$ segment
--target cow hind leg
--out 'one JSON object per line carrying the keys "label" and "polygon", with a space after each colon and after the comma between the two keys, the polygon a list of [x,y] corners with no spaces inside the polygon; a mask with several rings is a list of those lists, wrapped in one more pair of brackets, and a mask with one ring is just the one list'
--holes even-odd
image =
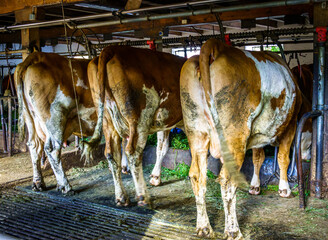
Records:
{"label": "cow hind leg", "polygon": [[204,237],[209,237],[213,236],[213,231],[210,224],[206,209],[206,203],[205,199],[206,189],[207,167],[207,157],[209,145],[209,139],[207,135],[198,136],[198,133],[196,137],[196,135],[188,137],[190,144],[191,151],[192,157],[192,161],[190,170],[189,175],[191,182],[193,191],[196,199],[197,213],[197,223],[196,230],[198,235]]}
{"label": "cow hind leg", "polygon": [[224,206],[225,216],[225,235],[227,239],[243,239],[242,235],[240,231],[237,219],[236,208],[236,192],[237,188],[236,184],[233,183],[229,177],[228,173],[226,173],[226,170],[222,169],[220,175],[221,193]]}
{"label": "cow hind leg", "polygon": [[24,117],[28,132],[28,138],[27,145],[29,148],[29,150],[31,158],[33,171],[33,177],[32,190],[37,191],[42,191],[46,189],[41,170],[41,160],[44,147],[44,142],[39,136],[37,133],[36,128],[36,124],[29,114],[25,113]]}
{"label": "cow hind leg", "polygon": [[254,195],[259,195],[260,193],[260,169],[263,163],[265,158],[265,154],[263,148],[258,148],[260,149],[252,149],[253,153],[253,159],[254,171],[250,186],[249,193],[249,194]]}
{"label": "cow hind leg", "polygon": [[62,163],[60,159],[61,153],[62,141],[60,142],[50,139],[51,140],[47,140],[45,148],[45,150],[53,171],[56,178],[57,184],[57,190],[62,192],[65,195],[70,195],[74,194],[74,192],[71,187],[69,183],[63,168]]}
{"label": "cow hind leg", "polygon": [[114,183],[115,193],[116,202],[117,206],[125,206],[129,205],[129,199],[127,194],[123,186],[121,175],[121,156],[122,158],[121,149],[121,142],[120,137],[114,128],[111,121],[106,118],[103,123],[104,125],[104,131],[106,142],[105,155],[107,159],[109,167],[112,173]]}
{"label": "cow hind leg", "polygon": [[148,193],[145,180],[143,175],[142,158],[144,148],[146,144],[148,134],[146,134],[141,132],[137,135],[133,135],[135,139],[129,139],[135,143],[135,146],[131,146],[135,149],[133,153],[127,150],[126,151],[128,162],[132,176],[134,181],[136,194],[136,198],[139,206],[148,206],[151,204],[150,199],[150,197]]}
{"label": "cow hind leg", "polygon": [[153,170],[150,176],[150,184],[154,186],[159,186],[161,183],[161,177],[160,179],[161,172],[161,168],[163,160],[165,156],[168,151],[169,147],[169,136],[170,130],[166,131],[157,132],[157,141],[156,158],[156,162]]}
{"label": "cow hind leg", "polygon": [[[223,165],[221,170],[219,179],[221,186],[221,194],[223,202],[225,214],[225,236],[229,239],[243,239],[239,226],[237,218],[236,207],[236,192],[239,182],[233,179],[226,165],[228,158],[230,162],[231,161],[235,161],[236,170],[239,172],[244,160],[246,147],[240,142],[236,142],[232,143],[232,141],[227,141],[227,145],[222,150],[222,146],[221,148],[223,157]],[[236,137],[232,137],[230,140],[236,139]],[[247,137],[244,135],[245,139]]]}
{"label": "cow hind leg", "polygon": [[121,168],[120,164],[121,164],[120,158],[113,157],[113,155],[111,154],[106,154],[106,157],[108,161],[113,177],[114,184],[115,190],[116,205],[119,206],[128,206],[130,202],[129,199],[129,198],[123,185],[121,177]]}
{"label": "cow hind leg", "polygon": [[139,206],[147,206],[151,203],[150,200],[149,193],[148,195],[145,179],[144,181],[142,162],[142,154],[143,148],[136,148],[135,152],[131,155],[127,155],[131,173],[132,176],[134,181],[136,193],[136,197]]}
{"label": "cow hind leg", "polygon": [[36,137],[33,141],[29,141],[27,145],[28,145],[31,157],[33,170],[33,177],[32,190],[35,191],[44,191],[46,188],[43,178],[41,170],[41,161],[43,150],[44,145],[43,141],[40,138]]}
{"label": "cow hind leg", "polygon": [[279,195],[284,198],[287,198],[292,197],[291,191],[289,185],[287,176],[287,172],[290,161],[289,157],[290,149],[295,133],[296,129],[296,120],[292,120],[288,127],[287,127],[285,132],[280,141],[279,147],[278,158],[278,162],[280,170],[279,191]]}

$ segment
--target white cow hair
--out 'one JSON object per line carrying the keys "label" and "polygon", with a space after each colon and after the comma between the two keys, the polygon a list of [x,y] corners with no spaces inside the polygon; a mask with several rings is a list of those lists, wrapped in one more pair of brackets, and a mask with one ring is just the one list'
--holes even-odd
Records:
{"label": "white cow hair", "polygon": [[[259,61],[253,56],[251,52],[243,51],[247,57],[253,60],[260,75],[261,81],[261,102],[250,116],[247,122],[247,126],[252,130],[252,134],[261,133],[265,133],[268,138],[267,142],[253,147],[258,148],[275,141],[275,138],[271,138],[271,136],[275,136],[277,129],[285,120],[296,96],[295,91],[295,85],[288,69],[276,62],[272,62],[268,60],[264,61]],[[274,98],[278,98],[284,90],[286,94],[284,103],[281,109],[277,108],[275,109],[271,109],[270,99]],[[257,118],[259,114],[261,117]]]}
{"label": "white cow hair", "polygon": [[144,109],[141,112],[139,120],[137,127],[137,130],[139,137],[145,137],[145,139],[141,139],[140,138],[141,142],[146,142],[149,130],[152,125],[154,117],[154,114],[159,105],[160,101],[159,93],[155,90],[154,86],[151,88],[147,88],[144,84],[143,88],[143,92],[146,96],[146,105]]}
{"label": "white cow hair", "polygon": [[71,109],[74,103],[73,98],[66,96],[61,90],[59,85],[57,89],[56,95],[50,107],[50,118],[46,121],[46,125],[48,132],[48,134],[54,134],[60,131],[62,131],[62,129],[58,129],[58,126],[62,126],[61,122],[64,115],[66,114],[61,110],[66,109]]}
{"label": "white cow hair", "polygon": [[79,116],[80,116],[82,121],[83,121],[87,124],[90,129],[93,129],[95,127],[95,123],[91,120],[91,117],[96,111],[95,107],[87,108],[84,105],[80,104],[79,105]]}
{"label": "white cow hair", "polygon": [[73,69],[74,76],[75,74],[77,78],[77,81],[76,86],[79,87],[86,89],[89,89],[88,86],[86,86],[83,80],[79,78],[78,74],[76,69]]}

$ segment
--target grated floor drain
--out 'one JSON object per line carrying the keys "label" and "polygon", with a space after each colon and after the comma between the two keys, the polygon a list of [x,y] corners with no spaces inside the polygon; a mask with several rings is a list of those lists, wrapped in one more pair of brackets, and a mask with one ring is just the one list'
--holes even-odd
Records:
{"label": "grated floor drain", "polygon": [[97,239],[201,239],[196,236],[194,228],[187,227],[153,218],[151,215],[144,215],[84,201],[49,195],[10,189],[0,191],[0,233],[15,237],[21,239],[74,239],[78,240]]}

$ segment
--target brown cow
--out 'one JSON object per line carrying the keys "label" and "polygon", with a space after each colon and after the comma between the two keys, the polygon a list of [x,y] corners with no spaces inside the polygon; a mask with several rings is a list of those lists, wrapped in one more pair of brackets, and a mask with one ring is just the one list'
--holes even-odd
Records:
{"label": "brown cow", "polygon": [[[93,147],[98,143],[101,136],[101,126],[104,112],[108,112],[111,116],[115,128],[122,138],[127,141],[125,153],[126,152],[130,168],[134,181],[139,205],[144,205],[150,202],[146,187],[142,170],[142,153],[145,146],[148,134],[173,128],[182,120],[182,116],[180,100],[179,81],[180,71],[185,59],[166,53],[156,52],[146,49],[141,49],[124,46],[118,46],[104,48],[99,57],[98,72],[99,70],[99,81],[91,81],[90,84],[92,91],[93,99],[97,110],[98,120],[95,133],[90,142],[89,147]],[[112,166],[119,166],[113,160]],[[114,181],[121,181],[121,178]]]}
{"label": "brown cow", "polygon": [[28,144],[31,156],[33,167],[33,188],[36,190],[43,190],[44,184],[40,168],[40,161],[43,149],[45,150],[53,170],[56,177],[58,189],[65,194],[71,192],[71,187],[64,172],[60,161],[61,149],[63,142],[75,131],[78,135],[80,131],[78,116],[78,112],[80,117],[83,133],[86,135],[92,135],[96,120],[96,114],[94,106],[92,102],[86,70],[89,60],[71,60],[76,91],[78,102],[78,109],[76,106],[70,67],[68,59],[53,53],[48,53],[34,52],[27,57],[25,61],[18,65],[15,72],[15,83],[18,94],[20,113],[19,126],[21,135],[24,131],[24,119],[28,129]]}
{"label": "brown cow", "polygon": [[[182,68],[180,82],[182,107],[185,127],[192,154],[192,163],[189,175],[191,179],[193,190],[196,198],[197,212],[197,234],[204,236],[210,236],[213,232],[208,219],[205,200],[207,155],[208,149],[215,158],[221,156],[223,166],[220,175],[221,190],[225,212],[225,233],[229,239],[241,239],[242,235],[238,225],[236,213],[236,190],[238,183],[244,183],[243,179],[239,172],[243,162],[246,150],[251,148],[255,149],[260,148],[268,144],[280,143],[280,150],[278,156],[278,161],[281,171],[280,187],[283,191],[288,185],[287,178],[284,174],[289,164],[289,150],[296,128],[296,118],[301,101],[300,92],[290,71],[282,59],[271,53],[242,51],[238,49],[228,46],[217,40],[211,39],[204,44],[201,50],[198,67],[197,57],[189,60]],[[200,69],[201,81],[199,81],[198,68]]]}
{"label": "brown cow", "polygon": [[[313,66],[311,65],[302,65],[301,68],[297,66],[292,69],[291,70],[294,75],[302,94],[302,102],[301,107],[299,113],[297,117],[298,120],[306,113],[311,111],[312,107],[311,100],[312,102],[313,80],[313,76],[312,72]],[[255,149],[255,152],[253,149],[253,157],[254,171],[249,192],[250,194],[255,195],[260,194],[260,179],[259,175],[260,169],[264,161],[265,157],[263,149]],[[302,159],[307,160],[311,160],[312,131],[312,120],[310,117],[305,124],[303,129],[301,141]],[[291,191],[289,187],[283,191],[279,191],[281,197],[291,197]],[[287,175],[287,169],[284,170],[286,171],[283,175]],[[301,75],[299,70],[301,69]]]}
{"label": "brown cow", "polygon": [[[20,133],[24,132],[24,118],[28,129],[29,135],[28,144],[30,151],[33,167],[33,190],[43,190],[45,186],[42,177],[40,167],[40,160],[43,148],[45,149],[56,177],[59,189],[65,194],[72,191],[61,165],[60,159],[61,147],[63,143],[72,133],[80,136],[80,129],[78,121],[77,110],[74,95],[70,69],[68,60],[61,56],[51,53],[32,53],[24,62],[18,65],[15,75],[17,80],[15,83],[19,93],[20,117]],[[87,72],[87,67],[97,69],[97,64],[98,58],[96,58],[88,64],[89,60],[72,60],[73,73],[77,96],[79,113],[84,136],[88,136],[92,135],[97,120],[94,105],[91,100],[91,94]],[[105,134],[106,143],[105,154],[114,157],[118,163],[121,158],[120,138],[115,130],[110,117],[108,113],[105,113],[104,128],[106,129]],[[116,193],[118,203],[123,205],[127,204],[124,194]],[[89,74],[89,78],[96,79],[96,75]],[[114,171],[113,174],[121,174]]]}

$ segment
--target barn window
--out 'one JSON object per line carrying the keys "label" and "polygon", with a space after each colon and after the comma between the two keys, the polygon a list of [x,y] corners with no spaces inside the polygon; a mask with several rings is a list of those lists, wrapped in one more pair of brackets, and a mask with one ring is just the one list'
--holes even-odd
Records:
{"label": "barn window", "polygon": [[199,55],[200,53],[200,47],[187,47],[186,49],[184,48],[173,48],[172,50],[172,54],[183,57],[185,57],[185,54],[187,55],[186,57],[189,58],[195,55]]}
{"label": "barn window", "polygon": [[[276,45],[263,45],[263,50],[266,51],[276,52],[280,52],[279,47]],[[258,45],[252,45],[250,46],[245,46],[245,50],[252,51],[261,51],[261,47]]]}

